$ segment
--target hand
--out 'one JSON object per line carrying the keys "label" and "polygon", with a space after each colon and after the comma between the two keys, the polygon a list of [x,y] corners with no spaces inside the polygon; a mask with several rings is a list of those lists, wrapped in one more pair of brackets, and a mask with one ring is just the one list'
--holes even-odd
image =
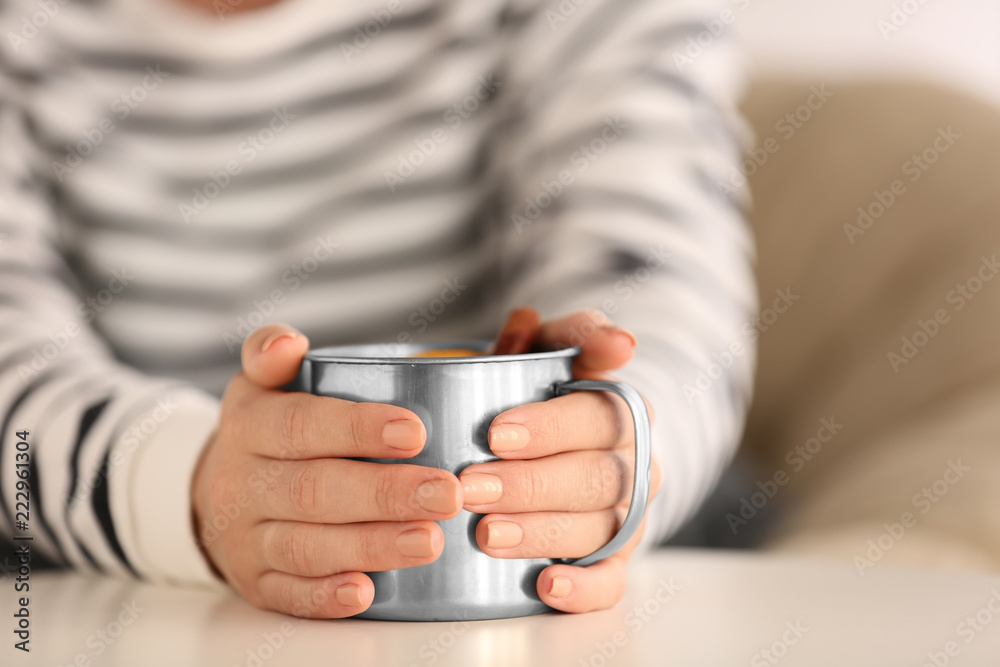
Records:
{"label": "hand", "polygon": [[193,479],[192,502],[200,541],[215,568],[241,594],[257,606],[303,617],[332,618],[351,616],[367,609],[374,596],[374,584],[362,571],[380,571],[428,564],[440,555],[445,537],[435,521],[456,517],[462,505],[462,489],[455,475],[435,468],[411,465],[389,465],[351,460],[342,457],[409,458],[420,452],[427,436],[419,417],[404,408],[378,403],[360,403],[276,389],[294,379],[309,345],[306,337],[284,325],[268,325],[249,335],[242,348],[243,371],[231,380],[223,398],[218,428],[203,454]]}
{"label": "hand", "polygon": [[[576,558],[592,553],[615,536],[628,510],[634,469],[634,430],[631,415],[623,400],[607,392],[575,392],[546,401],[520,406],[499,414],[490,425],[489,441],[492,452],[504,460],[470,465],[459,475],[464,487],[464,509],[486,515],[477,526],[477,543],[486,554],[498,558]],[[583,351],[574,361],[574,379],[611,379],[605,372],[621,367],[633,357],[636,344],[633,334],[613,325],[599,312],[582,312],[540,326],[533,310],[515,310],[497,341],[497,353],[515,353],[535,349],[580,345]],[[535,586],[544,603],[566,612],[584,612],[611,607],[623,597],[627,582],[626,565],[642,534],[642,526],[629,543],[613,556],[587,567],[555,564],[542,571]],[[659,466],[653,459],[651,497],[659,490]]]}

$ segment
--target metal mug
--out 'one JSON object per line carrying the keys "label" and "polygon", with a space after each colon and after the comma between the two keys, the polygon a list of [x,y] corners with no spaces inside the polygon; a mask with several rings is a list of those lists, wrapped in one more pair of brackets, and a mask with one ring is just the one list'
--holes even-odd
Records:
{"label": "metal mug", "polygon": [[469,465],[498,459],[488,447],[488,430],[495,416],[515,406],[544,400],[573,391],[610,391],[622,397],[631,409],[635,430],[634,482],[629,511],[618,532],[606,545],[579,559],[498,559],[487,556],[477,545],[476,526],[482,516],[463,509],[457,517],[439,522],[445,537],[443,552],[432,564],[369,574],[376,588],[372,606],[357,617],[368,619],[446,621],[490,619],[532,615],[552,610],[536,594],[536,578],[544,568],[556,562],[584,566],[602,560],[619,550],[636,533],[648,503],[651,462],[650,425],[644,402],[636,390],[622,382],[572,380],[572,362],[580,348],[521,354],[456,357],[411,357],[430,350],[459,348],[485,352],[491,341],[447,341],[449,342],[331,347],[312,350],[305,356],[298,378],[286,388],[355,401],[389,403],[416,412],[426,428],[427,440],[420,454],[408,459],[363,459],[388,464],[415,464],[440,468],[458,475]]}

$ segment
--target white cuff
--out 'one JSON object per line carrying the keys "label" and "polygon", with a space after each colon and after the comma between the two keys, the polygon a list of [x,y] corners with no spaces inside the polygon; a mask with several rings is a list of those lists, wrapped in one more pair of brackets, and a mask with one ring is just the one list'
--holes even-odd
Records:
{"label": "white cuff", "polygon": [[192,519],[191,492],[194,471],[203,449],[216,428],[219,410],[217,399],[199,390],[174,386],[150,397],[146,402],[149,407],[136,417],[113,446],[112,457],[121,456],[125,467],[118,480],[112,480],[111,510],[123,549],[138,574],[154,582],[219,587],[223,584],[212,571],[196,540]]}

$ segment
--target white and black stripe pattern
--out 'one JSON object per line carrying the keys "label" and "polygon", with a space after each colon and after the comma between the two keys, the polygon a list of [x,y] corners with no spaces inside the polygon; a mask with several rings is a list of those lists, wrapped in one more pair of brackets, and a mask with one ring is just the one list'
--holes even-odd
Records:
{"label": "white and black stripe pattern", "polygon": [[[30,40],[11,39],[38,8],[33,0],[0,0],[0,309],[0,498],[9,499],[15,478],[9,449],[14,430],[32,430],[37,546],[65,565],[161,580],[211,581],[191,534],[188,498],[191,470],[215,423],[217,395],[236,368],[243,321],[284,320],[305,331],[316,345],[413,338],[491,336],[507,308],[527,302],[551,317],[584,307],[600,308],[640,337],[639,358],[621,374],[646,394],[659,414],[654,436],[666,479],[648,533],[656,539],[676,530],[714,483],[738,441],[751,387],[752,350],[693,402],[680,389],[732,341],[755,307],[751,240],[738,207],[718,196],[714,187],[736,163],[742,130],[731,111],[739,80],[726,38],[721,38],[692,66],[679,70],[672,57],[726,3],[689,0],[594,0],[572,3],[543,0],[400,0],[399,5],[373,0],[288,0],[251,12],[204,16],[172,0],[70,0]],[[440,313],[425,308],[455,284],[459,295]],[[12,531],[12,514],[4,499],[0,524]],[[573,177],[551,196],[561,171]]]}

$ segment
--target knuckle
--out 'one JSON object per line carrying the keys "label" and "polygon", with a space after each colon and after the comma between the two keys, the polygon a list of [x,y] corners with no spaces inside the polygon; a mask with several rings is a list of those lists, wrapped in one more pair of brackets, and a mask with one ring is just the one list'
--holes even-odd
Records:
{"label": "knuckle", "polygon": [[537,410],[530,420],[529,427],[533,437],[541,441],[557,446],[562,432],[556,410],[552,409],[550,405],[544,403],[539,405]]}
{"label": "knuckle", "polygon": [[565,550],[566,539],[573,531],[575,521],[572,513],[553,513],[545,520],[541,522],[531,531],[526,531],[526,536],[531,552],[544,557],[562,555],[554,552],[560,552]]}
{"label": "knuckle", "polygon": [[[335,601],[335,595],[338,584],[330,579],[328,579],[315,583],[309,588],[306,596],[298,603],[303,616],[312,617],[316,617],[329,614],[332,611],[340,604]],[[332,599],[335,604],[330,604]]]}
{"label": "knuckle", "polygon": [[609,409],[605,411],[611,426],[612,434],[612,442],[614,446],[618,446],[634,438],[631,414],[625,401],[616,395],[603,394],[603,398],[608,405]]}
{"label": "knuckle", "polygon": [[288,495],[290,506],[297,515],[312,516],[319,506],[319,473],[314,463],[307,463],[295,468],[290,475],[288,485]]}
{"label": "knuckle", "polygon": [[306,437],[307,409],[305,403],[299,400],[290,400],[287,404],[282,415],[280,424],[281,444],[284,453],[294,458],[306,452]]}
{"label": "knuckle", "polygon": [[323,583],[311,582],[305,586],[283,586],[278,594],[281,606],[279,610],[296,617],[305,618],[312,618],[316,616],[320,606],[315,603],[317,592],[322,590]]}
{"label": "knuckle", "polygon": [[283,472],[289,469],[290,464],[286,462],[274,460],[269,460],[258,467],[249,479],[250,483],[255,495],[264,495],[269,498],[276,494],[281,486],[284,477]]}
{"label": "knuckle", "polygon": [[383,551],[380,547],[374,530],[364,527],[357,531],[357,535],[353,547],[356,565],[360,569],[365,570],[369,570],[377,567],[379,554]]}
{"label": "knuckle", "polygon": [[596,482],[599,498],[606,502],[613,504],[620,502],[625,493],[626,485],[624,481],[626,477],[625,465],[621,457],[614,453],[607,453],[596,458],[593,473],[596,478]]}
{"label": "knuckle", "polygon": [[406,512],[402,504],[396,502],[396,490],[398,486],[395,479],[394,470],[391,466],[383,466],[376,474],[372,488],[372,498],[376,512],[381,518],[400,517]]}
{"label": "knuckle", "polygon": [[528,553],[535,554],[548,554],[552,546],[552,540],[548,535],[548,530],[537,530],[525,535],[523,545]]}
{"label": "knuckle", "polygon": [[364,453],[366,449],[366,445],[369,438],[369,427],[368,429],[370,411],[366,405],[358,403],[350,406],[347,411],[347,426],[350,438],[350,443],[356,452],[360,453]]}
{"label": "knuckle", "polygon": [[259,530],[259,543],[256,545],[250,543],[249,533],[243,546],[250,549],[259,548],[267,568],[274,568],[280,563],[282,556],[282,550],[285,541],[277,534],[278,524],[273,521],[263,525]]}
{"label": "knuckle", "polygon": [[307,616],[306,609],[296,589],[290,586],[283,586],[278,591],[277,596],[277,600],[280,610],[295,616]]}
{"label": "knuckle", "polygon": [[549,481],[542,471],[535,466],[527,465],[525,473],[525,485],[526,503],[531,506],[544,502],[547,499],[550,488]]}
{"label": "knuckle", "polygon": [[311,573],[317,561],[317,547],[316,542],[311,532],[307,532],[300,529],[293,529],[281,547],[283,560],[295,573]]}

